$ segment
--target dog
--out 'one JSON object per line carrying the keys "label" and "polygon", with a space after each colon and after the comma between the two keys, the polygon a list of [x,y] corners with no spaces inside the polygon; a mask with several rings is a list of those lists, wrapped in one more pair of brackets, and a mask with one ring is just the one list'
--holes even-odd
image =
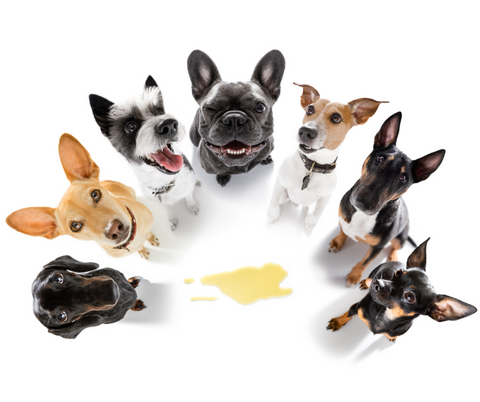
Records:
{"label": "dog", "polygon": [[[269,222],[276,222],[280,215],[282,205],[288,198],[296,205],[304,206],[305,224],[307,230],[312,230],[320,218],[327,204],[336,185],[337,180],[336,163],[340,148],[347,134],[352,127],[366,123],[376,112],[380,104],[386,102],[363,98],[351,101],[347,105],[337,102],[332,102],[326,99],[321,99],[318,91],[310,85],[302,85],[293,83],[303,88],[303,92],[300,98],[300,103],[305,112],[303,123],[298,132],[299,149],[284,160],[281,166],[274,189],[268,213]],[[310,205],[314,205],[313,212],[308,213]]]}
{"label": "dog", "polygon": [[48,239],[53,239],[61,235],[69,235],[80,240],[94,240],[110,255],[114,257],[122,257],[137,251],[144,258],[148,259],[149,251],[144,245],[145,240],[155,246],[159,245],[158,240],[150,230],[153,223],[153,215],[147,207],[135,199],[135,193],[133,189],[121,183],[113,181],[99,181],[99,167],[91,158],[88,152],[75,137],[69,134],[62,134],[59,143],[59,155],[66,175],[71,184],[61,200],[57,208],[41,207],[34,207],[21,209],[9,215],[6,220],[7,224],[14,229],[22,233],[33,236],[42,236]]}
{"label": "dog", "polygon": [[250,81],[236,82],[226,82],[222,80],[215,64],[208,55],[199,50],[195,50],[190,55],[187,62],[188,70],[192,85],[192,93],[199,106],[190,130],[191,141],[198,149],[198,154],[201,165],[207,173],[216,175],[216,180],[223,187],[230,181],[232,174],[246,173],[259,164],[268,164],[272,162],[270,154],[274,148],[273,135],[273,117],[272,108],[280,94],[280,86],[285,68],[285,59],[280,51],[272,50],[261,59],[256,66]]}
{"label": "dog", "polygon": [[38,320],[47,328],[49,333],[73,340],[86,328],[116,322],[123,319],[128,310],[140,311],[146,308],[144,302],[138,298],[135,289],[139,285],[140,279],[133,277],[127,280],[123,274],[112,268],[96,269],[100,266],[95,263],[86,263],[80,262],[69,256],[65,255],[54,260],[45,265],[32,284],[33,306],[34,313]]}
{"label": "dog", "polygon": [[337,252],[342,248],[348,236],[356,241],[368,244],[370,248],[365,256],[351,271],[347,276],[347,287],[359,282],[363,272],[369,264],[387,244],[391,243],[392,249],[387,261],[397,261],[397,250],[401,249],[408,239],[414,244],[413,240],[408,236],[409,228],[408,210],[402,196],[412,184],[426,180],[441,164],[445,154],[445,150],[439,150],[413,161],[396,147],[396,143],[399,132],[402,113],[398,112],[387,119],[375,137],[373,150],[363,164],[361,177],[343,197],[340,203],[339,212],[340,234],[330,242],[329,251]]}
{"label": "dog", "polygon": [[374,334],[383,334],[394,343],[397,337],[407,332],[412,325],[414,319],[421,315],[427,315],[439,322],[460,319],[475,313],[477,309],[473,306],[452,297],[436,293],[426,273],[426,248],[429,238],[423,243],[417,247],[408,258],[406,265],[399,262],[388,262],[381,264],[373,270],[367,279],[362,281],[360,286],[362,290],[369,290],[368,294],[358,303],[352,305],[348,311],[341,316],[330,320],[327,329],[337,331],[356,315],[365,323]]}
{"label": "dog", "polygon": [[122,103],[114,103],[100,96],[92,94],[88,97],[94,117],[102,132],[110,141],[116,150],[125,157],[139,179],[142,191],[146,197],[160,201],[167,213],[171,229],[175,230],[179,222],[172,207],[180,200],[184,198],[188,210],[196,216],[199,211],[199,206],[193,197],[195,186],[202,184],[195,180],[195,175],[192,167],[186,156],[174,149],[176,144],[183,140],[186,134],[185,128],[173,115],[165,113],[163,98],[161,91],[153,78],[149,76],[146,80],[142,96]]}

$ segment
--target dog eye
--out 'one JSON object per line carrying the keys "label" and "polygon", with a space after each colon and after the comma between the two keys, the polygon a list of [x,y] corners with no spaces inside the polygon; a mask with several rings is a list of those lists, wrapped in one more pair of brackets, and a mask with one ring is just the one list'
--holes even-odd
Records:
{"label": "dog eye", "polygon": [[330,118],[331,122],[335,124],[339,124],[342,120],[342,119],[341,115],[337,113],[333,113]]}
{"label": "dog eye", "polygon": [[384,162],[385,158],[386,157],[379,155],[381,156],[377,156],[377,160],[378,164],[382,164]]}
{"label": "dog eye", "polygon": [[83,226],[84,225],[80,222],[75,221],[70,224],[70,228],[73,232],[77,232],[80,231]]}
{"label": "dog eye", "polygon": [[63,275],[59,273],[56,273],[53,277],[53,281],[57,283],[63,283],[64,279]]}
{"label": "dog eye", "polygon": [[61,323],[65,322],[66,321],[68,317],[65,311],[62,311],[60,314],[56,315],[56,320]]}
{"label": "dog eye", "polygon": [[402,270],[400,269],[396,271],[395,274],[396,277],[400,277],[402,274]]}
{"label": "dog eye", "polygon": [[99,202],[99,199],[100,201],[102,195],[100,191],[101,190],[94,190],[91,192],[91,196],[92,198],[95,202]]}
{"label": "dog eye", "polygon": [[315,109],[313,105],[309,105],[307,108],[306,113],[308,115],[312,115],[315,111]]}
{"label": "dog eye", "polygon": [[124,128],[124,131],[129,134],[133,133],[136,130],[137,126],[135,122],[131,121],[129,122],[127,122]]}
{"label": "dog eye", "polygon": [[267,108],[266,107],[263,103],[258,103],[256,106],[256,112],[259,113],[263,113],[265,112]]}
{"label": "dog eye", "polygon": [[399,181],[403,183],[406,182],[407,178],[405,174],[403,174],[399,177]]}
{"label": "dog eye", "polygon": [[406,301],[410,303],[414,303],[415,301],[415,297],[414,293],[410,292],[406,292],[404,296]]}

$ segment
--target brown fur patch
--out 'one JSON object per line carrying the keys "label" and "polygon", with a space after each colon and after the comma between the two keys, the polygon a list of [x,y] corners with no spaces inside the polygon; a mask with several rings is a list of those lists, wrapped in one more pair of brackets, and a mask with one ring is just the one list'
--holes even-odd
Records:
{"label": "brown fur patch", "polygon": [[348,311],[339,317],[333,318],[329,321],[327,328],[335,332],[345,325],[346,323],[352,319],[353,318],[348,316]]}
{"label": "brown fur patch", "polygon": [[361,308],[359,308],[357,312],[358,315],[361,320],[366,324],[369,329],[371,329],[369,321],[365,318],[364,314]]}

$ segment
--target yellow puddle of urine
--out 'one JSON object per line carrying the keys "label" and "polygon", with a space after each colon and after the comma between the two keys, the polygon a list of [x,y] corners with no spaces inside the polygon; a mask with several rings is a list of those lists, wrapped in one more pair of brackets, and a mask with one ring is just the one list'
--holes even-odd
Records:
{"label": "yellow puddle of urine", "polygon": [[218,297],[191,297],[190,300],[193,301],[214,301],[218,300]]}
{"label": "yellow puddle of urine", "polygon": [[292,288],[280,288],[280,284],[288,274],[279,264],[267,263],[260,267],[244,267],[231,271],[205,276],[201,278],[201,284],[209,286],[217,286],[222,293],[243,305],[249,305],[261,300],[266,300],[272,298],[288,296],[292,293]]}
{"label": "yellow puddle of urine", "polygon": [[196,281],[192,278],[185,278],[184,281],[185,284],[191,284],[195,282]]}

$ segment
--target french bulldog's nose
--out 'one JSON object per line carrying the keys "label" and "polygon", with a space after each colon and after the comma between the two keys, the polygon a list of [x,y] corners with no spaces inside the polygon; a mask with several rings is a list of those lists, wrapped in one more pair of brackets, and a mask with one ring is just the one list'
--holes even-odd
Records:
{"label": "french bulldog's nose", "polygon": [[155,128],[156,132],[160,135],[170,137],[175,135],[177,131],[178,126],[178,122],[174,119],[166,119],[158,124]]}
{"label": "french bulldog's nose", "polygon": [[116,219],[111,223],[111,224],[109,228],[106,230],[105,235],[108,239],[112,240],[116,240],[120,238],[121,238],[125,231],[125,227],[120,220]]}
{"label": "french bulldog's nose", "polygon": [[317,131],[309,127],[303,126],[299,129],[298,135],[299,133],[299,137],[303,140],[310,140],[314,139],[317,135]]}
{"label": "french bulldog's nose", "polygon": [[229,126],[240,126],[246,123],[246,118],[239,113],[229,113],[224,116],[223,115],[222,121],[224,125]]}

